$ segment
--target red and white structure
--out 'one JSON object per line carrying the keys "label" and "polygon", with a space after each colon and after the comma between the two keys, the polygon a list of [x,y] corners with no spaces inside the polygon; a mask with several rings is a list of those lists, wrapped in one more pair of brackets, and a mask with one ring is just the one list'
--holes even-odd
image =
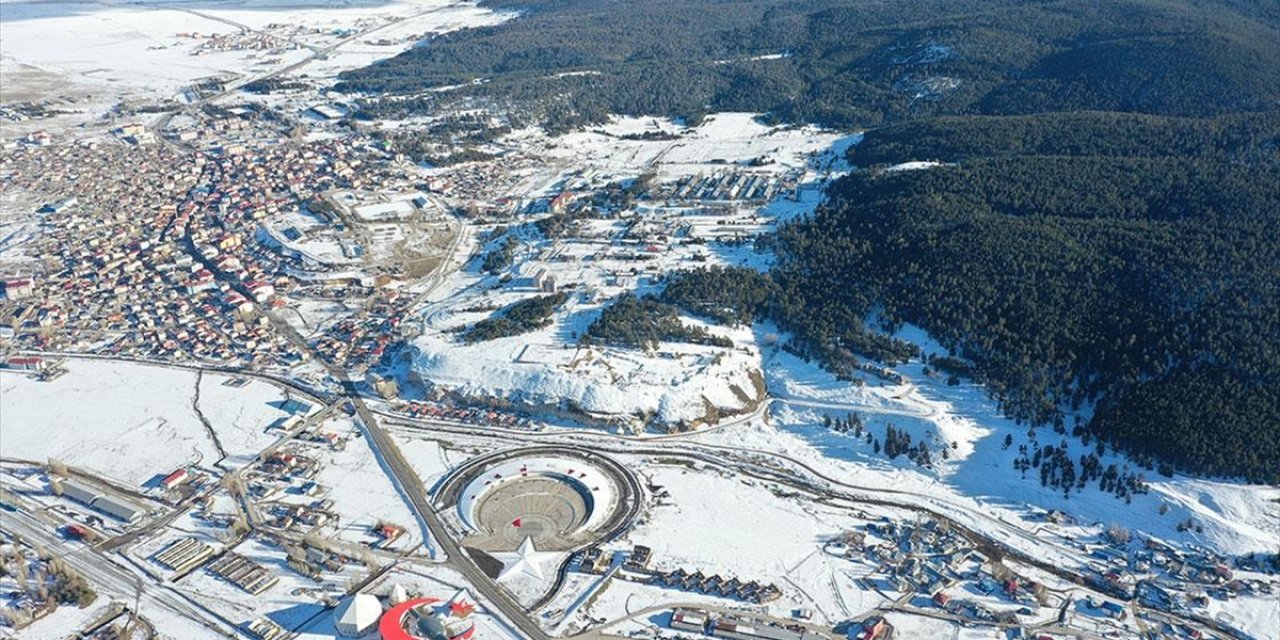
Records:
{"label": "red and white structure", "polygon": [[[608,474],[590,462],[581,459],[550,455],[533,458],[518,458],[506,461],[489,468],[471,480],[464,488],[457,505],[457,516],[468,530],[474,531],[480,529],[476,516],[476,507],[487,493],[505,484],[533,477],[549,478],[575,486],[584,497],[589,497],[588,506],[590,514],[577,530],[589,530],[606,520],[618,499],[618,492]],[[513,526],[520,527],[519,522],[512,522]]]}
{"label": "red and white structure", "polygon": [[476,609],[465,590],[460,590],[445,602],[435,598],[414,598],[393,606],[384,613],[379,623],[379,632],[382,640],[473,640],[476,628],[472,615]]}

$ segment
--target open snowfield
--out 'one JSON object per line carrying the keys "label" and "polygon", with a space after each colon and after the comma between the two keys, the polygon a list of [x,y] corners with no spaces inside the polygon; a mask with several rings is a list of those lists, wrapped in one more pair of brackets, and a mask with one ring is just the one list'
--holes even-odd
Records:
{"label": "open snowfield", "polygon": [[127,5],[96,4],[67,1],[30,2],[0,1],[0,72],[6,77],[0,102],[53,100],[60,109],[76,115],[6,125],[6,132],[20,133],[68,125],[96,117],[121,100],[191,100],[184,90],[196,81],[215,76],[236,84],[269,74],[291,71],[322,79],[393,56],[436,34],[462,28],[495,24],[511,16],[480,8],[471,0],[210,0],[199,2],[148,0]]}
{"label": "open snowfield", "polygon": [[104,598],[100,598],[90,605],[82,609],[72,605],[63,605],[52,613],[15,632],[7,627],[0,628],[0,638],[19,640],[65,640],[69,629],[80,629],[92,621],[107,614],[111,609],[110,603]]}
{"label": "open snowfield", "polygon": [[[666,570],[680,569],[775,584],[783,591],[783,598],[766,606],[771,613],[786,618],[795,607],[809,607],[834,621],[864,614],[882,602],[877,594],[860,589],[852,583],[875,568],[864,563],[828,555],[822,551],[823,543],[841,532],[861,527],[867,522],[850,511],[815,503],[806,497],[780,491],[753,479],[728,477],[713,470],[695,470],[680,466],[656,464],[641,468],[651,484],[671,494],[652,508],[644,521],[626,536],[626,543],[647,545],[654,551],[650,567]],[[630,605],[632,611],[646,607],[645,601],[698,601],[703,596],[647,586],[634,588],[638,592],[651,592]],[[590,610],[590,616],[613,619],[626,614],[609,606],[623,603],[602,597]],[[710,597],[718,606],[742,606],[740,602]],[[626,593],[632,589],[615,583],[608,589]]]}
{"label": "open snowfield", "polygon": [[397,444],[406,459],[412,465],[415,472],[429,490],[434,487],[450,470],[466,461],[469,457],[460,450],[448,448],[441,443],[410,432],[398,431],[393,433]]}
{"label": "open snowfield", "polygon": [[226,452],[225,460],[192,406],[198,378],[196,373],[183,369],[91,360],[74,360],[67,362],[68,374],[46,383],[15,372],[0,373],[0,431],[3,435],[3,457],[42,462],[51,457],[104,477],[129,488],[138,489],[157,476],[166,474],[178,467],[193,464],[210,470],[220,464],[227,469],[246,463],[277,438],[264,432],[267,426],[288,414],[281,409],[285,394],[270,384],[256,380],[238,388],[224,386],[225,376],[209,375],[200,380],[200,407]]}
{"label": "open snowfield", "polygon": [[[810,127],[778,127],[762,124],[752,113],[717,113],[709,116],[696,127],[686,127],[666,119],[615,116],[608,125],[549,138],[537,130],[519,130],[506,138],[505,142],[536,147],[550,158],[563,162],[573,172],[635,175],[650,167],[656,170],[659,179],[670,179],[685,175],[706,174],[758,158],[768,158],[774,163],[759,167],[753,167],[753,171],[780,173],[789,169],[827,169],[826,164],[861,136]],[[671,140],[643,140],[622,138],[628,136],[659,133],[677,137]]]}

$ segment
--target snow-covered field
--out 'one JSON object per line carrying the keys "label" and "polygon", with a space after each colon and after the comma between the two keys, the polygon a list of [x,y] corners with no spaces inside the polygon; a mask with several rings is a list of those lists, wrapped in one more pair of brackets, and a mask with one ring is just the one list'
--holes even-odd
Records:
{"label": "snow-covered field", "polygon": [[463,463],[470,457],[457,449],[447,448],[440,442],[410,433],[396,432],[394,436],[399,448],[425,486],[429,489],[433,487],[453,468]]}
{"label": "snow-covered field", "polygon": [[[332,510],[339,515],[338,523],[320,528],[320,533],[354,543],[369,543],[374,541],[373,528],[379,522],[395,524],[405,528],[405,533],[392,547],[397,550],[420,551],[424,540],[429,540],[428,534],[421,529],[402,496],[392,484],[364,439],[355,437],[358,432],[349,419],[330,419],[319,428],[323,431],[336,433],[348,439],[343,451],[331,451],[321,447],[311,447],[304,451],[321,459],[321,469],[313,480],[327,489],[319,498],[334,500]],[[299,494],[295,500],[283,500],[305,504],[314,498]]]}
{"label": "snow-covered field", "polygon": [[[1280,538],[1280,514],[1271,506],[1280,496],[1280,489],[1226,481],[1176,476],[1170,479],[1142,469],[1152,492],[1134,497],[1131,503],[1098,490],[1095,482],[1065,498],[1060,490],[1041,487],[1036,477],[1023,478],[1011,465],[1018,445],[1028,442],[1027,428],[1005,418],[980,386],[966,382],[955,386],[923,374],[924,365],[915,362],[894,369],[907,378],[908,384],[882,386],[874,380],[861,387],[837,381],[830,374],[780,351],[767,353],[765,368],[770,395],[774,397],[774,426],[752,425],[695,437],[701,439],[777,451],[808,462],[847,483],[909,490],[938,499],[956,500],[972,509],[1022,523],[1029,530],[1049,529],[1067,535],[1095,535],[1114,524],[1180,544],[1197,543],[1226,554],[1271,550]],[[927,441],[933,451],[934,469],[924,469],[902,458],[891,461],[851,435],[833,432],[822,425],[824,416],[843,418],[852,412],[861,415],[876,438],[882,440],[887,424],[911,433],[915,441]],[[1038,437],[1057,446],[1065,439],[1074,458],[1094,449],[1041,428]],[[1039,516],[1050,509],[1059,509],[1075,517],[1076,525],[1048,525]],[[941,351],[921,331],[909,329],[902,334],[932,351]],[[1177,531],[1177,525],[1191,517],[1204,531]],[[1102,458],[1103,464],[1134,465],[1110,452]],[[1012,451],[1003,449],[1006,434],[1013,437]],[[943,447],[949,449],[947,461],[938,455]]]}
{"label": "snow-covered field", "polygon": [[56,128],[95,118],[121,100],[192,100],[188,87],[198,81],[214,77],[237,84],[271,73],[295,72],[321,79],[395,55],[436,34],[463,28],[495,24],[510,18],[512,14],[489,11],[470,0],[213,0],[196,4],[178,1],[150,0],[122,5],[53,0],[44,2],[0,2],[0,72],[6,77],[0,102],[48,100],[71,115],[6,125],[6,132],[23,133],[42,128]]}
{"label": "snow-covered field", "polygon": [[[881,596],[854,586],[854,581],[875,569],[869,564],[825,554],[823,544],[842,532],[859,528],[867,522],[848,508],[819,504],[804,496],[749,478],[730,477],[713,469],[698,469],[652,462],[639,467],[656,492],[670,493],[651,508],[644,521],[626,536],[625,543],[647,545],[654,551],[650,567],[668,571],[676,568],[774,584],[783,591],[783,598],[764,607],[769,613],[785,619],[795,607],[810,607],[832,622],[866,614],[882,602]],[[615,580],[588,611],[589,616],[616,619],[627,613],[617,606],[625,604],[631,612],[664,602],[706,602],[719,606],[746,606],[740,602],[657,587],[625,585]]]}
{"label": "snow-covered field", "polygon": [[81,629],[90,622],[108,614],[111,610],[111,604],[103,599],[99,599],[89,606],[82,609],[72,605],[63,605],[52,613],[15,632],[7,628],[0,628],[0,638],[11,638],[15,640],[66,640],[69,629]]}
{"label": "snow-covered field", "polygon": [[[550,159],[566,164],[566,174],[612,173],[622,176],[634,176],[648,168],[653,168],[661,180],[687,175],[708,174],[732,164],[767,158],[773,162],[752,169],[759,172],[779,173],[792,169],[828,169],[827,164],[861,136],[812,127],[778,127],[760,123],[756,114],[729,112],[710,115],[696,126],[690,128],[663,118],[614,117],[609,124],[583,131],[550,137],[535,129],[517,131],[505,138],[504,143],[535,147]],[[625,139],[644,134],[664,134],[675,139]]]}
{"label": "snow-covered field", "polygon": [[70,360],[65,375],[46,383],[15,372],[0,373],[0,426],[5,457],[41,462],[51,458],[102,476],[128,488],[140,489],[149,481],[187,464],[213,470],[217,464],[229,468],[245,464],[278,437],[265,432],[267,427],[288,413],[283,410],[284,393],[273,385],[256,380],[239,387],[225,386],[228,376],[206,375],[200,382],[200,407],[227,454],[224,460],[193,407],[198,374],[184,369],[91,360]]}

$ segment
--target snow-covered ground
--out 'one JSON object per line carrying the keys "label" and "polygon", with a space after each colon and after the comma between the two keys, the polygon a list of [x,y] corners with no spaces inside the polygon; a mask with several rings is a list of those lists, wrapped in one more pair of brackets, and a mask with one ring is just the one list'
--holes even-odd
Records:
{"label": "snow-covered ground", "polygon": [[320,471],[312,480],[325,488],[324,493],[314,497],[301,494],[280,499],[285,502],[307,503],[317,498],[334,500],[331,509],[340,516],[337,524],[321,527],[317,532],[328,537],[336,537],[347,542],[367,544],[377,540],[372,531],[378,522],[398,525],[405,529],[405,534],[391,546],[397,550],[421,551],[423,542],[429,540],[429,534],[420,528],[405,500],[385,473],[364,438],[355,437],[358,431],[348,418],[325,421],[319,430],[338,434],[348,440],[342,451],[331,451],[327,447],[313,446],[304,450],[306,455],[317,456],[321,461]]}
{"label": "snow-covered ground", "polygon": [[[67,374],[45,383],[11,370],[0,374],[0,423],[5,457],[41,462],[51,458],[102,476],[126,487],[140,490],[151,480],[188,464],[212,470],[219,465],[227,469],[247,463],[278,436],[266,433],[267,427],[290,413],[284,410],[285,395],[279,388],[256,379],[236,388],[222,384],[231,378],[211,373],[200,380],[197,373],[184,369],[128,363],[78,359],[67,362]],[[193,406],[198,379],[200,387],[200,408],[225,450],[225,461]]]}
{"label": "snow-covered ground", "polygon": [[[819,504],[808,497],[749,478],[730,477],[717,470],[649,463],[637,465],[658,494],[668,493],[652,507],[642,522],[626,536],[625,543],[649,546],[654,553],[649,567],[666,571],[678,569],[775,584],[784,596],[763,608],[775,616],[787,618],[796,607],[812,608],[830,623],[866,614],[884,601],[878,594],[858,588],[853,581],[870,573],[875,567],[860,561],[836,557],[823,552],[823,544],[840,533],[864,526],[867,521],[857,516],[852,509]],[[664,602],[707,602],[716,606],[745,607],[745,603],[652,586],[630,586],[616,579],[586,612],[589,616],[614,620],[628,613],[617,605],[626,605],[632,612]]]}
{"label": "snow-covered ground", "polygon": [[212,0],[198,4],[152,0],[122,5],[53,0],[44,2],[0,2],[0,71],[6,79],[0,101],[51,101],[57,109],[72,115],[6,125],[6,132],[23,133],[43,128],[53,129],[96,118],[120,101],[173,100],[178,103],[191,101],[190,85],[214,77],[237,85],[259,76],[281,72],[305,73],[312,79],[334,78],[341,71],[361,67],[405,51],[433,35],[462,28],[497,24],[513,14],[485,9],[472,0],[353,0],[349,1],[265,0]]}
{"label": "snow-covered ground", "polygon": [[[883,385],[873,378],[863,387],[837,381],[831,374],[780,351],[769,351],[764,368],[773,405],[773,426],[756,425],[705,434],[696,438],[784,452],[849,483],[909,490],[936,498],[955,499],[976,510],[994,513],[1003,519],[1020,522],[1029,530],[1047,529],[1070,535],[1096,535],[1109,525],[1120,525],[1170,542],[1200,544],[1228,555],[1273,549],[1280,538],[1280,514],[1270,507],[1280,496],[1280,489],[1229,481],[1176,476],[1168,478],[1135,467],[1122,457],[1109,452],[1101,458],[1104,465],[1112,463],[1142,472],[1152,492],[1134,497],[1131,503],[1098,490],[1095,482],[1065,498],[1060,490],[1041,487],[1036,477],[1023,478],[1011,465],[1018,446],[1028,442],[1028,429],[1004,417],[982,387],[966,381],[956,386],[924,374],[925,365],[916,361],[894,369],[909,381],[902,385]],[[842,418],[852,413],[862,416],[869,432],[882,441],[888,424],[912,434],[914,441],[927,441],[933,453],[934,469],[925,469],[901,457],[892,462],[852,435],[837,433],[823,426],[823,417]],[[1057,447],[1065,440],[1074,459],[1095,449],[1043,427],[1036,437]],[[1049,525],[1038,516],[1054,508],[1073,515],[1077,525]],[[944,352],[919,330],[909,328],[898,335],[921,344],[927,352]],[[1177,525],[1191,517],[1204,529],[1177,532]],[[1014,439],[1009,451],[1003,448],[1006,435]],[[948,460],[941,460],[941,449],[948,448]]]}
{"label": "snow-covered ground", "polygon": [[404,457],[412,466],[415,472],[428,489],[434,487],[450,470],[466,461],[470,456],[457,449],[447,448],[443,443],[413,434],[402,432],[395,432],[394,437]]}
{"label": "snow-covered ground", "polygon": [[65,640],[68,636],[68,630],[83,628],[89,623],[111,612],[111,603],[104,598],[99,598],[91,605],[82,609],[72,605],[59,606],[57,610],[16,632],[6,627],[0,627],[0,638],[19,640]]}

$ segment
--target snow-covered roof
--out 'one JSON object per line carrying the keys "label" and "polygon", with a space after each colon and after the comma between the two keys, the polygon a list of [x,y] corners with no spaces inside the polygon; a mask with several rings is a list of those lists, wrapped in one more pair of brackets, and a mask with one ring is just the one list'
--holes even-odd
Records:
{"label": "snow-covered roof", "polygon": [[340,631],[353,631],[357,633],[361,633],[376,624],[383,612],[381,604],[375,596],[367,593],[359,593],[352,597],[342,602],[334,613],[336,624]]}

